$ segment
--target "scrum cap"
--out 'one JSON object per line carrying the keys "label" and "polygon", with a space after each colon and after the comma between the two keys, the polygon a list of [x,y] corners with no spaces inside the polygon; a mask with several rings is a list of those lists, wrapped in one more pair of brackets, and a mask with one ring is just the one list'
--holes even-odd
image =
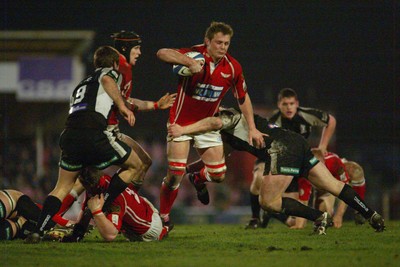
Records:
{"label": "scrum cap", "polygon": [[110,38],[113,38],[114,42],[114,48],[116,48],[121,54],[125,56],[128,61],[129,61],[130,50],[134,47],[140,45],[142,42],[141,37],[136,33],[132,31],[124,31],[124,30],[117,33],[113,33]]}

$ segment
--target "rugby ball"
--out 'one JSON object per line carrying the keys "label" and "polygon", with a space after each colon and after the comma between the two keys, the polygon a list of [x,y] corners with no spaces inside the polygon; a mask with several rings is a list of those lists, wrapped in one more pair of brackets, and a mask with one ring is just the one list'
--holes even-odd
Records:
{"label": "rugby ball", "polygon": [[[173,65],[173,73],[182,76],[192,76],[192,74],[189,68],[183,65]],[[185,54],[185,55],[199,61],[205,62],[205,58],[204,57],[201,53],[193,51],[191,51],[186,53]]]}

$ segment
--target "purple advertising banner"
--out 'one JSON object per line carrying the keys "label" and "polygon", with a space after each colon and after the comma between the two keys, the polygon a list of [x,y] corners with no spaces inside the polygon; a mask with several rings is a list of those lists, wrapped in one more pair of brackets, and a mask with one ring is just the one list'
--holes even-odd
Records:
{"label": "purple advertising banner", "polygon": [[74,87],[73,70],[73,57],[25,57],[20,59],[19,64],[19,76],[17,94],[17,99],[23,101],[62,101],[69,100],[70,95]]}

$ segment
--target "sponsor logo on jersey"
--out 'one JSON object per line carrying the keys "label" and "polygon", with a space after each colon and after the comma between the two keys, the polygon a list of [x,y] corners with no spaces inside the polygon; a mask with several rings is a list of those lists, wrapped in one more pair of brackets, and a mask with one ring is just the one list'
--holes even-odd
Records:
{"label": "sponsor logo on jersey", "polygon": [[65,169],[70,170],[77,170],[82,168],[82,164],[75,165],[66,163],[65,161],[61,160],[59,164],[59,165]]}
{"label": "sponsor logo on jersey", "polygon": [[95,166],[100,169],[104,169],[104,168],[109,166],[112,165],[113,162],[117,160],[118,160],[117,156],[113,156],[113,158],[111,160],[101,163]]}
{"label": "sponsor logo on jersey", "polygon": [[192,97],[195,99],[207,102],[214,102],[218,100],[223,90],[223,86],[216,86],[208,84],[197,84],[196,89],[195,87],[194,93]]}
{"label": "sponsor logo on jersey", "polygon": [[297,168],[289,167],[280,167],[280,172],[283,174],[299,174],[300,172],[301,171]]}
{"label": "sponsor logo on jersey", "polygon": [[112,218],[110,219],[112,219],[112,223],[116,225],[118,224],[119,216],[116,214],[112,214]]}
{"label": "sponsor logo on jersey", "polygon": [[314,157],[309,160],[309,161],[311,165],[315,165],[319,160],[315,157]]}
{"label": "sponsor logo on jersey", "polygon": [[69,111],[69,114],[71,114],[77,111],[84,110],[87,108],[88,104],[86,103],[81,103],[83,104],[78,104],[71,107]]}
{"label": "sponsor logo on jersey", "polygon": [[230,74],[226,74],[222,72],[221,71],[221,76],[224,78],[228,78],[232,75]]}

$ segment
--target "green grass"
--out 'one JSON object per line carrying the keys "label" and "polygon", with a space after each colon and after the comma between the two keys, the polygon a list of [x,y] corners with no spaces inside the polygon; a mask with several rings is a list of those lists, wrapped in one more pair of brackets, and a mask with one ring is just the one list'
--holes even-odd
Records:
{"label": "green grass", "polygon": [[161,242],[125,242],[121,236],[116,242],[110,243],[103,242],[95,231],[88,235],[81,243],[67,244],[55,242],[44,242],[34,245],[25,244],[20,240],[0,242],[0,266],[153,266],[200,266],[204,267],[213,266],[227,267],[234,266],[325,266],[400,266],[400,221],[387,222],[387,230],[382,233],[375,233],[369,225],[356,226],[351,222],[346,222],[342,229],[329,229],[326,236],[309,235],[312,231],[310,223],[305,230],[291,230],[278,223],[272,223],[267,229],[249,230],[244,230],[243,225],[177,225],[168,238]]}

